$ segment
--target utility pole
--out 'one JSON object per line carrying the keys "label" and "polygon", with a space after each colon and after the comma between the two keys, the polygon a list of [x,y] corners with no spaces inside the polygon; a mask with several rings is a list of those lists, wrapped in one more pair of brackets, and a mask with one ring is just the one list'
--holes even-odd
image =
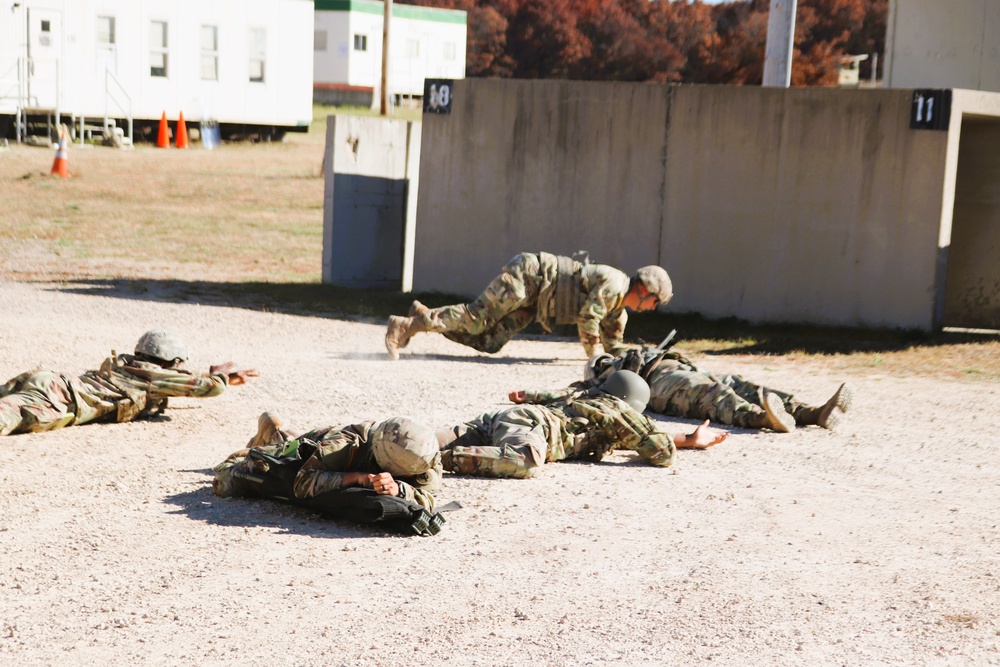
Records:
{"label": "utility pole", "polygon": [[392,0],[384,0],[384,16],[383,29],[382,52],[382,63],[380,97],[380,114],[386,117],[389,113],[389,105],[388,101],[389,89],[389,79],[388,75],[389,69],[389,52],[390,24],[392,8]]}
{"label": "utility pole", "polygon": [[789,87],[791,78],[792,58],[793,53],[797,0],[771,0],[766,45],[763,78],[763,86],[778,87]]}

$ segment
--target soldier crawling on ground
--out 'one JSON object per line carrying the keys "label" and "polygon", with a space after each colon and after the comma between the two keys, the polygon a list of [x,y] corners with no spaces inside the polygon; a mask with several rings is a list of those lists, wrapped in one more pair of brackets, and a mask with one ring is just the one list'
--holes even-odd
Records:
{"label": "soldier crawling on ground", "polygon": [[638,312],[652,310],[668,302],[672,296],[672,285],[666,270],[654,265],[642,267],[631,280],[624,272],[612,267],[541,252],[519,254],[512,259],[473,302],[431,309],[416,301],[411,305],[408,317],[390,316],[384,343],[391,359],[398,360],[398,353],[417,332],[443,333],[446,338],[486,353],[496,353],[516,334],[536,320],[549,332],[553,325],[577,324],[580,340],[588,357],[592,356],[599,341],[606,352],[613,353],[625,347],[623,337],[627,319],[626,308]]}
{"label": "soldier crawling on ground", "polygon": [[160,414],[166,409],[168,397],[209,397],[219,395],[227,385],[239,385],[260,374],[254,369],[238,370],[232,362],[210,367],[207,373],[191,372],[180,367],[188,358],[187,346],[176,335],[157,329],[146,332],[139,340],[132,355],[115,353],[104,361],[99,370],[88,371],[77,377],[42,369],[25,372],[0,385],[0,435],[41,432],[63,427],[100,421],[111,422],[125,422],[152,414]]}
{"label": "soldier crawling on ground", "polygon": [[[444,520],[434,513],[442,476],[441,457],[434,431],[428,426],[403,417],[394,417],[377,424],[370,421],[349,425],[317,428],[295,437],[283,428],[283,420],[269,411],[259,416],[257,433],[246,446],[215,467],[214,492],[221,497],[244,496],[276,499],[356,520],[363,518],[342,511],[348,506],[357,511],[359,502],[370,508],[374,501],[382,500],[377,516],[368,517],[370,521],[388,519],[384,512],[395,513],[394,519],[405,518],[407,527],[416,534],[435,534]],[[369,488],[368,495],[344,493]]]}
{"label": "soldier crawling on ground", "polygon": [[707,448],[723,442],[728,436],[728,432],[708,427],[708,419],[689,434],[675,436],[659,430],[654,422],[642,413],[649,399],[649,387],[636,373],[619,370],[599,385],[573,392],[562,392],[559,397],[549,399],[544,392],[511,391],[510,398],[518,405],[485,414],[473,420],[438,432],[444,470],[456,473],[479,476],[526,478],[536,476],[544,463],[570,459],[598,461],[608,452],[615,449],[634,450],[645,462],[664,468],[673,464],[676,448]]}
{"label": "soldier crawling on ground", "polygon": [[710,420],[714,422],[745,428],[760,429],[766,428],[783,433],[792,431],[798,426],[816,425],[832,430],[842,422],[852,402],[853,394],[849,384],[843,383],[825,404],[817,406],[805,404],[789,393],[760,385],[734,374],[718,375],[697,365],[678,352],[653,348],[626,350],[616,357],[608,354],[597,355],[586,362],[583,381],[576,383],[566,390],[532,395],[531,400],[557,400],[560,396],[599,385],[621,368],[637,372],[650,386],[651,394],[648,407],[651,411],[670,416]]}

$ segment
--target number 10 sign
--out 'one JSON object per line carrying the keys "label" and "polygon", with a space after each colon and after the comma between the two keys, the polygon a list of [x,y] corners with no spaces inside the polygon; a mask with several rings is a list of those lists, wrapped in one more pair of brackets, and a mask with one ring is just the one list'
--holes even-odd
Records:
{"label": "number 10 sign", "polygon": [[450,79],[425,79],[423,99],[423,113],[450,114],[454,87],[454,80]]}

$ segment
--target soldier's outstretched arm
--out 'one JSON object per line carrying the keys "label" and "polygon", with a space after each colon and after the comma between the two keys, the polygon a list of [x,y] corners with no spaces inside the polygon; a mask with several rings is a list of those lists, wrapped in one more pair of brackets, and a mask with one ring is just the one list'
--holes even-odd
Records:
{"label": "soldier's outstretched arm", "polygon": [[723,430],[710,427],[708,418],[691,433],[686,435],[680,435],[674,436],[674,443],[677,448],[687,448],[704,449],[719,444],[728,438],[730,432]]}
{"label": "soldier's outstretched arm", "polygon": [[209,371],[210,374],[221,374],[226,376],[229,385],[238,385],[245,384],[248,379],[252,377],[259,377],[261,373],[256,369],[237,369],[235,362],[227,362],[223,364],[210,366]]}
{"label": "soldier's outstretched arm", "polygon": [[584,383],[573,383],[570,387],[554,390],[517,390],[509,393],[508,397],[511,402],[520,404],[526,403],[543,405],[561,401],[568,398],[573,395],[587,389]]}

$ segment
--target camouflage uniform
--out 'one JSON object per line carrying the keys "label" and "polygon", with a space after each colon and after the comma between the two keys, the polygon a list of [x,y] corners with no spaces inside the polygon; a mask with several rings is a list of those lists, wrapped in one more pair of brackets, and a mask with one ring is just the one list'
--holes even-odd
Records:
{"label": "camouflage uniform", "polygon": [[624,273],[610,266],[577,262],[569,258],[543,252],[518,254],[473,302],[434,309],[417,315],[426,331],[441,333],[451,340],[487,353],[496,353],[517,333],[536,319],[547,332],[555,325],[577,323],[580,340],[589,357],[599,341],[609,354],[621,348],[627,316],[622,304],[630,285],[630,278]]}
{"label": "camouflage uniform", "polygon": [[29,432],[39,432],[96,421],[125,422],[166,408],[166,398],[175,396],[208,397],[219,395],[229,382],[225,374],[197,373],[179,369],[169,369],[125,354],[107,358],[97,371],[89,371],[76,378],[42,369],[23,373],[0,386],[0,435]]}
{"label": "camouflage uniform", "polygon": [[526,392],[525,404],[502,409],[449,429],[442,450],[444,470],[467,475],[525,478],[536,476],[544,462],[572,459],[599,460],[604,453],[613,449],[627,449],[635,451],[651,465],[666,467],[673,463],[675,448],[673,436],[658,430],[652,421],[615,396],[594,389],[580,392],[560,392],[558,396],[547,392]]}
{"label": "camouflage uniform", "polygon": [[[268,455],[281,456],[289,445],[307,440],[317,443],[318,449],[299,471],[294,480],[293,490],[296,497],[302,499],[341,489],[345,472],[384,473],[375,459],[372,443],[372,436],[377,425],[373,422],[367,421],[358,424],[318,428],[298,436],[295,442],[287,439],[280,431],[269,444],[256,447]],[[424,473],[409,477],[393,477],[400,489],[399,497],[422,506],[430,512],[434,512],[435,502],[434,494],[440,491],[442,472],[440,457],[435,454],[435,464]],[[214,468],[216,474],[213,487],[216,494],[223,497],[246,495],[254,495],[252,484],[232,474],[234,470],[252,471],[252,462],[247,456],[248,450],[244,449],[234,453]],[[408,433],[405,427],[394,434],[397,444],[404,446]]]}
{"label": "camouflage uniform", "polygon": [[[641,366],[637,371],[649,384],[651,393],[648,409],[664,415],[697,419],[709,419],[715,422],[745,428],[759,428],[762,396],[766,393],[777,393],[788,412],[801,424],[803,410],[812,409],[789,394],[753,383],[738,375],[715,375],[676,352],[660,352],[647,348],[642,353]],[[579,383],[576,388],[599,384],[606,375],[622,367],[623,359],[619,357],[597,378],[590,382]]]}

